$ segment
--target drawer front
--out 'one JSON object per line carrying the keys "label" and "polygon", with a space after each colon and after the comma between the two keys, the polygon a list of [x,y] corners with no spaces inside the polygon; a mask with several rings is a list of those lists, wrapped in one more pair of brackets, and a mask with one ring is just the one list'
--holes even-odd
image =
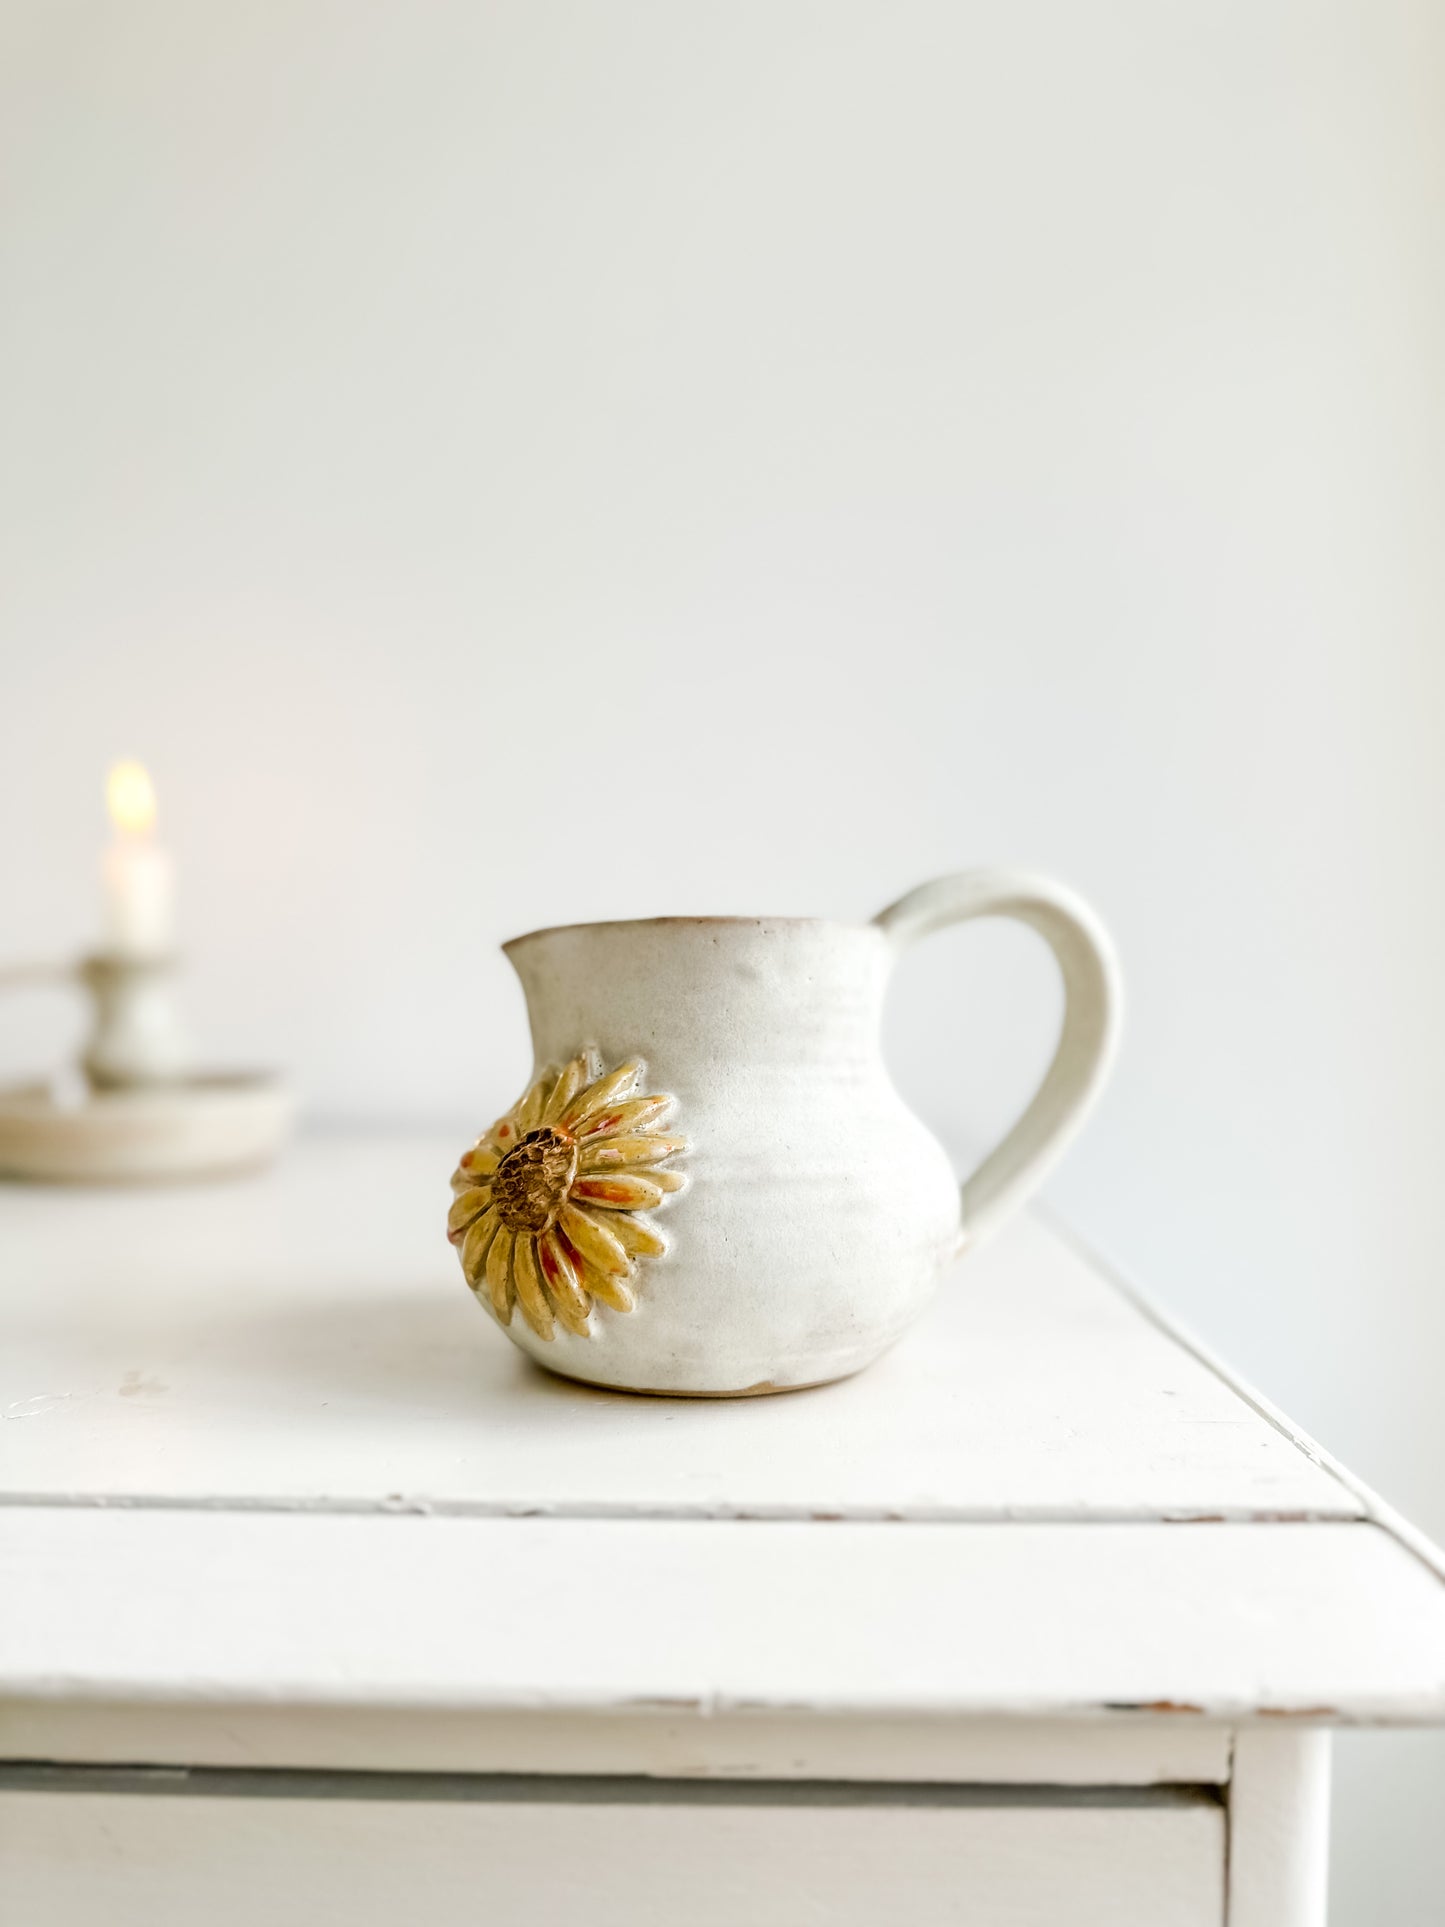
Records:
{"label": "drawer front", "polygon": [[[1212,1798],[1169,1789],[1106,1793],[621,1782],[379,1780],[360,1798],[342,1776],[195,1775],[184,1792],[159,1790],[176,1776],[109,1776],[122,1790],[99,1790],[94,1776],[0,1791],[0,1885],[8,1927],[306,1927],[339,1919],[353,1927],[679,1927],[798,1927],[812,1921],[840,1927],[1222,1927],[1225,1815]],[[243,1790],[267,1780],[264,1797]]]}

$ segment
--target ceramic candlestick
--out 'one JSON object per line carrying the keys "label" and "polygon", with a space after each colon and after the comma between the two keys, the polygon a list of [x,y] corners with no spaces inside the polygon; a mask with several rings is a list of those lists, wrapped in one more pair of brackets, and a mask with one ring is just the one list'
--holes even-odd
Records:
{"label": "ceramic candlestick", "polygon": [[190,1049],[177,1012],[173,988],[177,962],[173,955],[142,955],[116,950],[94,953],[81,961],[77,973],[93,997],[93,1028],[81,1062],[86,1075],[97,1089],[133,1088],[174,1082],[190,1069]]}
{"label": "ceramic candlestick", "polygon": [[0,972],[0,987],[15,988],[59,982],[80,982],[93,1001],[93,1025],[82,1059],[83,1076],[0,1089],[0,1175],[49,1181],[96,1182],[164,1181],[222,1174],[259,1165],[273,1157],[290,1131],[295,1103],[286,1081],[270,1073],[203,1073],[194,1071],[174,995],[177,962],[172,955],[132,953],[122,949],[95,953],[70,966],[41,966]]}

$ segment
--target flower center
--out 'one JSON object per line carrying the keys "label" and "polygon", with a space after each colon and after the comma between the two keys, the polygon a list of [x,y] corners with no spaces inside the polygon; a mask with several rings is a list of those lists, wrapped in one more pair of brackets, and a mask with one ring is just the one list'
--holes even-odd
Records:
{"label": "flower center", "polygon": [[505,1156],[492,1181],[493,1203],[503,1224],[515,1231],[540,1232],[550,1227],[567,1198],[576,1171],[578,1147],[568,1134],[548,1126],[529,1132],[517,1146]]}

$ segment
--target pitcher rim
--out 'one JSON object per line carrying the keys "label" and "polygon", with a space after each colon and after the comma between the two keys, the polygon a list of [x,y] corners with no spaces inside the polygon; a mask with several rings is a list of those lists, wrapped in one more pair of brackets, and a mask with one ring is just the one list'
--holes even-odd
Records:
{"label": "pitcher rim", "polygon": [[593,919],[538,927],[505,940],[499,946],[508,955],[519,946],[544,937],[575,931],[658,928],[673,926],[709,927],[718,926],[759,928],[764,926],[827,927],[843,931],[878,931],[876,923],[802,915],[700,915],[671,914],[637,918]]}

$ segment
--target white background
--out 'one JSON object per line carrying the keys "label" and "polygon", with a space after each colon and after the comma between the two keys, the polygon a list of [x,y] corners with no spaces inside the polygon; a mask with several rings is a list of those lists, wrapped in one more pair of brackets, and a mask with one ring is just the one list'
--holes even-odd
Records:
{"label": "white background", "polygon": [[[1050,868],[1089,894],[1115,930],[1130,984],[1129,1034],[1113,1090],[1049,1193],[1064,1215],[1437,1535],[1445,1534],[1444,1298],[1437,1273],[1442,1159],[1442,510],[1445,506],[1445,11],[1426,0],[955,4],[700,0],[97,2],[0,4],[0,649],[0,956],[66,951],[94,933],[103,769],[122,752],[150,761],[181,876],[192,1018],[215,1056],[292,1065],[318,1119],[482,1121],[513,1095],[528,1061],[519,1001],[496,941],[540,921],[661,911],[869,913],[915,880],[984,859]],[[1028,936],[987,928],[939,940],[909,963],[888,1027],[899,1082],[955,1146],[1003,1126],[1046,1057],[1057,994]],[[1437,1927],[1445,1907],[1445,1752],[1434,1738],[1377,1736],[1340,1746],[1336,1927]],[[75,1035],[72,1010],[38,997],[0,1011],[0,1065],[38,1068]]]}

